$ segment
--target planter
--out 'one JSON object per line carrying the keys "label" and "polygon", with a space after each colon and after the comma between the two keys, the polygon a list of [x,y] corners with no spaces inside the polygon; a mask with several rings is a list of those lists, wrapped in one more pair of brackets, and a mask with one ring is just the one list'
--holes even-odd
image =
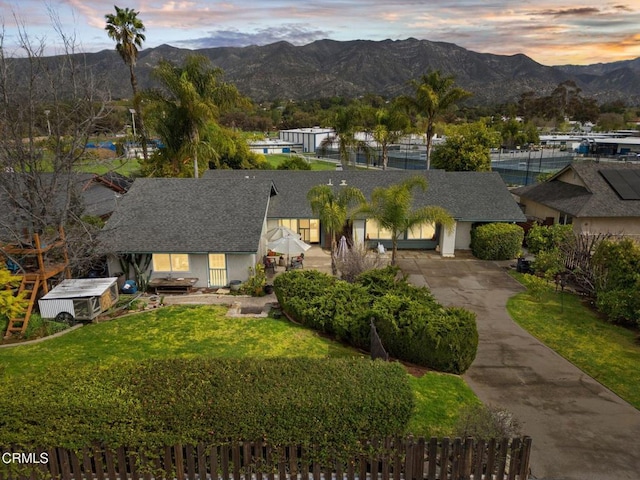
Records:
{"label": "planter", "polygon": [[239,291],[242,284],[242,281],[238,280],[233,280],[229,282],[229,287],[231,291]]}
{"label": "planter", "polygon": [[274,286],[272,285],[265,285],[264,288],[264,292],[267,294],[272,294],[274,291]]}

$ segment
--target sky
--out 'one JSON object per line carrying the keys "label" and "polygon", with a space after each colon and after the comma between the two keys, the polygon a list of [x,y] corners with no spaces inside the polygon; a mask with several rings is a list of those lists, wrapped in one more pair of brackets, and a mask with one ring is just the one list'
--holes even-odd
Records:
{"label": "sky", "polygon": [[[544,65],[583,64],[606,63],[640,57],[640,0],[624,0],[619,2],[564,0],[560,2],[545,0],[461,0],[457,1],[327,0],[216,1],[194,0],[128,0],[127,3],[116,3],[120,8],[133,8],[146,27],[143,49],[166,44],[181,48],[194,49],[227,46],[240,47],[286,41],[296,45],[304,45],[320,39],[346,40],[402,40],[410,38],[452,43],[476,52],[504,55],[524,54]],[[77,45],[76,51],[93,52],[116,47],[104,30],[106,14],[115,12],[114,3],[97,0],[0,0],[0,21],[3,26],[3,46],[9,54],[21,55],[15,47],[20,34],[27,36],[32,43],[43,44],[47,55],[61,53],[60,32]]]}

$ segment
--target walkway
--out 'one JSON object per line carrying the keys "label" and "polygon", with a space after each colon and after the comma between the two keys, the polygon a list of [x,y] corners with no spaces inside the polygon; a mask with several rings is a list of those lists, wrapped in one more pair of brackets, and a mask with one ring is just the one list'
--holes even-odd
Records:
{"label": "walkway", "polygon": [[465,307],[477,313],[480,340],[477,358],[464,377],[466,381],[484,403],[508,408],[523,424],[523,433],[533,437],[531,467],[534,478],[554,480],[636,480],[640,478],[640,412],[534,338],[512,321],[506,310],[506,299],[522,290],[521,286],[507,274],[498,263],[481,261],[463,255],[453,259],[444,259],[432,252],[400,252],[399,265],[414,284],[427,284],[441,304]]}

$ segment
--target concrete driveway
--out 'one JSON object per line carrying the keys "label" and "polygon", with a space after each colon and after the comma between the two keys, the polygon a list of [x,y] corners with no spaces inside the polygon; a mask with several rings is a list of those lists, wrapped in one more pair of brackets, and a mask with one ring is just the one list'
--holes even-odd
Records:
{"label": "concrete driveway", "polygon": [[477,313],[480,340],[477,358],[463,378],[484,403],[507,408],[523,423],[523,433],[533,438],[531,470],[534,478],[560,480],[640,480],[640,412],[534,338],[512,321],[505,308],[507,299],[523,289],[498,263],[477,260],[470,256],[444,260],[434,253],[402,252],[398,264],[414,284],[427,284],[441,304],[465,307]]}

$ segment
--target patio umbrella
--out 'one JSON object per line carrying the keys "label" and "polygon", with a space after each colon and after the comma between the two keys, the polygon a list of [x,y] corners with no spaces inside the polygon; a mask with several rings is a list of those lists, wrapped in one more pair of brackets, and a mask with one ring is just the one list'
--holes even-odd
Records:
{"label": "patio umbrella", "polygon": [[297,234],[293,235],[289,234],[279,239],[267,243],[267,248],[276,252],[287,255],[287,263],[289,260],[289,255],[298,255],[308,250],[311,246],[302,241],[298,238]]}
{"label": "patio umbrella", "polygon": [[278,226],[271,229],[266,232],[265,236],[268,242],[272,242],[276,240],[280,239],[288,235],[294,236],[299,239],[300,235],[294,231],[287,227],[283,226]]}
{"label": "patio umbrella", "polygon": [[346,237],[343,235],[340,239],[337,247],[336,256],[342,259],[343,261],[346,257],[347,252],[348,248]]}

